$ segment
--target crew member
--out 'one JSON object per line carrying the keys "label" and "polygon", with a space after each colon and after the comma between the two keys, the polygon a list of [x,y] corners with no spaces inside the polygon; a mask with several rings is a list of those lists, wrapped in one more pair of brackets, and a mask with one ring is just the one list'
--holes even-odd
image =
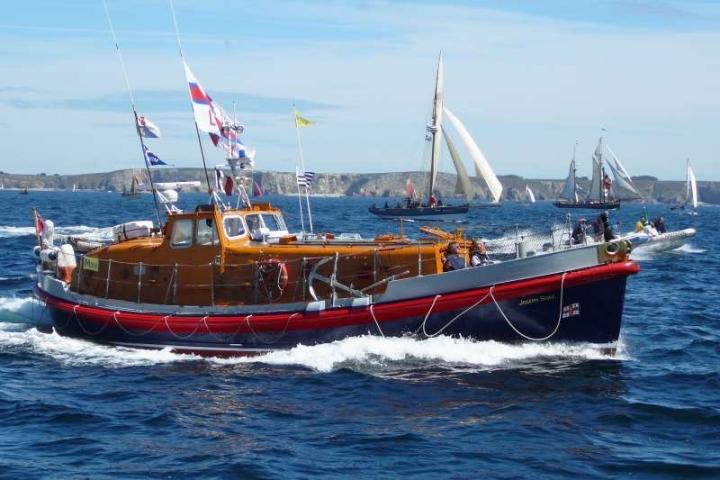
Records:
{"label": "crew member", "polygon": [[610,241],[614,238],[614,234],[611,225],[610,225],[607,212],[602,212],[599,217],[598,225],[602,225],[602,231],[603,237],[606,242]]}
{"label": "crew member", "polygon": [[463,269],[467,266],[464,258],[460,256],[457,243],[454,242],[449,244],[445,254],[445,259],[443,265],[443,271],[447,272],[450,271]]}
{"label": "crew member", "polygon": [[571,235],[572,243],[574,245],[582,244],[585,243],[586,233],[586,218],[581,218],[577,223],[574,228]]}
{"label": "crew member", "polygon": [[437,202],[437,200],[434,194],[431,194],[429,198],[429,206],[432,208],[434,208]]}
{"label": "crew member", "polygon": [[645,225],[646,225],[645,218],[643,215],[641,215],[635,225],[635,232],[637,233],[642,232]]}
{"label": "crew member", "polygon": [[480,241],[473,240],[470,247],[470,262],[473,267],[486,265],[490,264],[490,260],[484,243]]}
{"label": "crew member", "polygon": [[655,229],[656,229],[659,234],[663,234],[667,232],[667,228],[665,224],[664,219],[663,217],[658,217],[654,222]]}

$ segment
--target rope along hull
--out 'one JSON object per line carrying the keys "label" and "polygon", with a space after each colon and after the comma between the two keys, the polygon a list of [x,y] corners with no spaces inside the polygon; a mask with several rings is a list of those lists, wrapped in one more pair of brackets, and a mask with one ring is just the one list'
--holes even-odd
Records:
{"label": "rope along hull", "polygon": [[572,272],[446,294],[353,308],[331,308],[317,312],[303,311],[249,315],[176,316],[150,313],[121,312],[79,304],[52,296],[36,287],[36,297],[46,303],[53,327],[61,335],[110,344],[149,348],[171,348],[176,351],[216,355],[232,355],[255,354],[271,350],[292,348],[299,344],[312,345],[365,334],[390,336],[415,335],[421,339],[441,334],[507,342],[542,340],[601,343],[613,343],[619,338],[627,276],[640,269],[633,261],[599,266]]}

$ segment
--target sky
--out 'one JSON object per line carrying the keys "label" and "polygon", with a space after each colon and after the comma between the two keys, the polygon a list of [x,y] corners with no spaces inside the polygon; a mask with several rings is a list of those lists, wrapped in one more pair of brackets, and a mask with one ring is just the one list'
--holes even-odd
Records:
{"label": "sky", "polygon": [[[686,158],[690,158],[699,180],[720,180],[720,30],[720,1],[578,0],[398,0],[312,1],[174,0],[186,60],[208,93],[245,125],[244,142],[257,150],[257,169],[293,171],[300,155],[292,115],[293,103],[314,125],[300,131],[306,168],[319,172],[377,172],[419,170],[427,167],[426,125],[430,120],[437,56],[442,49],[445,67],[445,104],[460,118],[498,174],[515,174],[531,178],[563,178],[577,140],[578,175],[590,175],[590,157],[601,134],[631,174],[683,180]],[[11,173],[85,173],[143,166],[132,122],[127,92],[101,0],[5,0],[0,31],[0,170]],[[166,162],[183,167],[200,167],[201,160],[168,0],[107,0],[139,112],[161,127],[162,138],[147,141],[151,149]],[[210,164],[223,164],[223,154],[203,137]],[[452,168],[447,152],[440,163],[442,171]]]}

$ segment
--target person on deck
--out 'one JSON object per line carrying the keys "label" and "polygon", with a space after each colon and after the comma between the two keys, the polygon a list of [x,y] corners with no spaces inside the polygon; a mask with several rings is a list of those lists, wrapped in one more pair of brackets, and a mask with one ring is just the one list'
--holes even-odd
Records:
{"label": "person on deck", "polygon": [[607,212],[602,212],[599,217],[598,221],[598,225],[602,225],[602,232],[605,243],[614,239],[614,234],[611,225],[610,225]]}
{"label": "person on deck", "polygon": [[646,224],[644,216],[641,215],[635,225],[635,233],[642,232]]}
{"label": "person on deck", "polygon": [[485,246],[483,242],[475,240],[473,240],[470,247],[470,262],[473,267],[482,266],[490,264],[490,260]]}
{"label": "person on deck", "polygon": [[663,217],[657,217],[659,218],[655,219],[653,223],[655,228],[659,234],[663,234],[667,232],[667,228]]}
{"label": "person on deck", "polygon": [[432,209],[433,208],[436,206],[437,200],[433,193],[431,194],[429,198],[429,205]]}
{"label": "person on deck", "polygon": [[571,235],[572,243],[573,245],[584,244],[586,236],[586,219],[581,218],[577,223],[574,228]]}
{"label": "person on deck", "polygon": [[466,265],[465,259],[461,256],[460,256],[457,243],[454,242],[449,244],[445,254],[445,259],[443,263],[443,271],[446,272],[456,270],[464,269]]}

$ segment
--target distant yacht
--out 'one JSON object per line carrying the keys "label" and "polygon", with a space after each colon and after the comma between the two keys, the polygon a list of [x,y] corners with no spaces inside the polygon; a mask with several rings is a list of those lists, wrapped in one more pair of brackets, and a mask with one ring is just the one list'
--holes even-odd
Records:
{"label": "distant yacht", "polygon": [[435,189],[442,144],[444,140],[457,173],[455,193],[464,195],[469,202],[474,192],[466,169],[442,122],[444,115],[455,130],[474,161],[477,176],[485,181],[492,199],[492,203],[476,206],[497,206],[502,192],[502,186],[483,154],[460,120],[444,106],[443,91],[443,62],[441,53],[438,62],[431,124],[427,126],[427,140],[431,142],[431,156],[427,195],[426,199],[420,199],[412,187],[412,197],[409,193],[404,204],[390,205],[386,203],[384,207],[370,206],[369,212],[382,217],[393,218],[409,218],[442,219],[464,215],[468,212],[470,205],[466,203],[459,205],[445,205],[436,196]]}
{"label": "distant yacht", "polygon": [[693,211],[698,208],[699,200],[697,185],[697,181],[689,159],[687,160],[686,179],[686,184],[685,201],[681,204],[671,207],[671,209],[684,209],[692,207]]}
{"label": "distant yacht", "polygon": [[534,194],[529,185],[528,186],[527,184],[525,189],[527,201],[530,203],[535,203],[536,201]]}
{"label": "distant yacht", "polygon": [[[590,209],[611,210],[619,208],[621,200],[637,200],[643,198],[632,181],[630,176],[610,148],[605,146],[601,136],[592,157],[593,171],[590,190],[586,195],[577,183],[576,178],[576,171],[575,148],[574,150],[569,173],[559,200],[552,204],[559,208]],[[614,183],[604,168],[606,163],[615,179]],[[605,156],[610,157],[605,164]]]}

